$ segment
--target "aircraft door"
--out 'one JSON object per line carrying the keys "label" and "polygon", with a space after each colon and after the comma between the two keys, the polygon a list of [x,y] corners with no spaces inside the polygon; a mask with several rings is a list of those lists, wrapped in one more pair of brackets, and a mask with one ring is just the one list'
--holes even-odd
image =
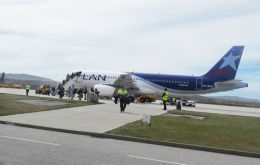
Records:
{"label": "aircraft door", "polygon": [[201,78],[197,78],[196,81],[196,88],[197,90],[201,90],[202,88],[202,84],[203,80]]}

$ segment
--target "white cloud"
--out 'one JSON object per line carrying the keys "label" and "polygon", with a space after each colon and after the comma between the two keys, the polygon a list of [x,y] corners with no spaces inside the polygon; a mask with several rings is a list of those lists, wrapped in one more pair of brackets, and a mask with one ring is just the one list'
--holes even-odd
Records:
{"label": "white cloud", "polygon": [[109,1],[105,0],[79,0],[75,1],[65,0],[10,0],[6,1],[0,0],[0,60],[5,61],[0,64],[0,70],[7,72],[29,73],[60,80],[68,73],[76,70],[97,69],[119,70],[124,71],[156,72],[175,74],[201,75],[208,71],[224,54],[232,45],[241,44],[246,45],[240,69],[250,66],[255,61],[260,61],[259,36],[260,22],[260,14],[259,10],[260,4],[256,1],[249,1],[243,0],[233,1],[229,0],[211,1],[200,0],[192,2],[187,0],[165,0],[161,1],[149,0],[135,0],[127,1],[113,0]]}
{"label": "white cloud", "polygon": [[47,0],[0,0],[0,5],[14,5],[29,4],[34,4],[34,3],[46,1]]}

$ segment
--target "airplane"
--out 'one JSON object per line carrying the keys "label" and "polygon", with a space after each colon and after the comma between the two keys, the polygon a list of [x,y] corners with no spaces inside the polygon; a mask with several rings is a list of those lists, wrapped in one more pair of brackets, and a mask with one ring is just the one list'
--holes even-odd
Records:
{"label": "airplane", "polygon": [[179,98],[187,96],[188,97],[196,95],[207,94],[211,93],[227,91],[242,88],[248,87],[248,84],[236,79],[235,78],[241,58],[245,46],[233,46],[207,73],[201,76],[184,76],[180,75],[158,74],[146,73],[126,72],[104,71],[96,71],[90,70],[83,72],[77,72],[71,77],[64,82],[64,86],[65,90],[73,85],[77,88],[82,88],[87,87],[87,89],[93,88],[98,90],[100,92],[100,96],[113,96],[116,90],[123,87],[127,88],[130,96],[135,96],[145,94],[152,94],[157,96],[159,99],[166,87],[171,97],[179,97]]}

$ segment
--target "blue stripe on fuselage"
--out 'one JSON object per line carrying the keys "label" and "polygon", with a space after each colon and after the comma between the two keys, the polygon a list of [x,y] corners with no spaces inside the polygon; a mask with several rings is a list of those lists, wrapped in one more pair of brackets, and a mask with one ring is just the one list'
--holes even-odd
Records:
{"label": "blue stripe on fuselage", "polygon": [[149,82],[153,83],[157,85],[171,89],[178,90],[195,90],[196,86],[196,78],[198,77],[190,76],[183,76],[175,75],[157,74],[139,73],[130,73],[145,80]]}
{"label": "blue stripe on fuselage", "polygon": [[[203,77],[189,76],[175,75],[159,74],[139,73],[130,73],[133,74],[135,76],[145,80],[145,82],[146,82],[156,87],[160,86],[162,88],[160,89],[166,88],[174,90],[186,91],[205,90],[209,89],[214,88],[214,83],[218,81],[210,79]],[[201,79],[201,85],[199,88],[199,85],[197,83],[197,79]]]}

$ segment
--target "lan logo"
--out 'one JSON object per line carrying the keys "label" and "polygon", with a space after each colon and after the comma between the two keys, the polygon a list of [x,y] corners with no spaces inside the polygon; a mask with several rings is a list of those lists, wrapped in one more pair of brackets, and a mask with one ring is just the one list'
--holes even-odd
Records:
{"label": "lan logo", "polygon": [[96,75],[94,74],[90,76],[86,78],[87,77],[83,77],[83,79],[88,80],[92,80],[93,79],[97,81],[102,81],[100,80],[106,81],[107,76],[106,75],[102,76],[103,75]]}

